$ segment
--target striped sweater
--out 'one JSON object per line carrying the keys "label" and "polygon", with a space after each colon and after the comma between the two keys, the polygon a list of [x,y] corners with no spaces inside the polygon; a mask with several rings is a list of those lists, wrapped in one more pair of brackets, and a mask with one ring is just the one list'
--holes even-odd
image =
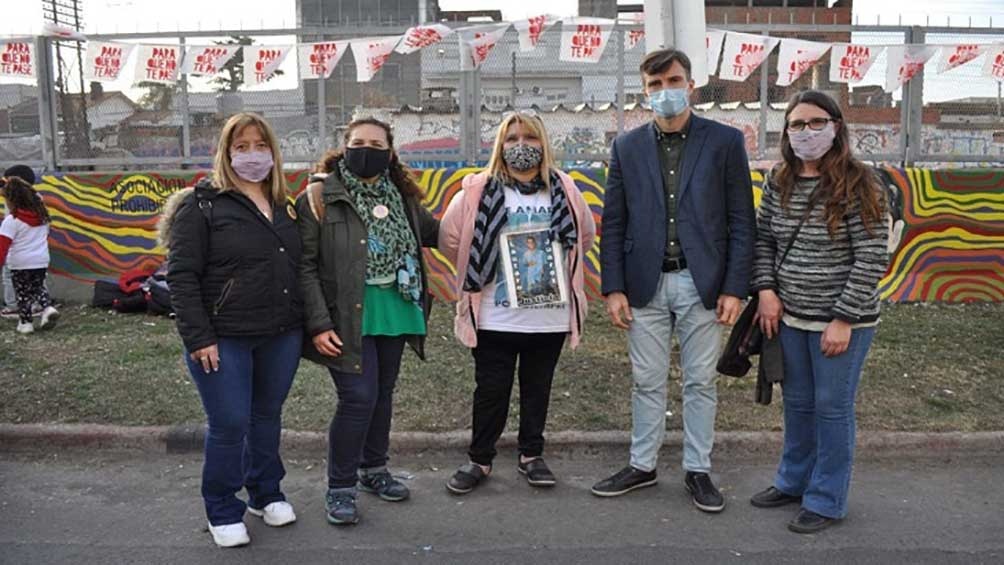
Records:
{"label": "striped sweater", "polygon": [[854,324],[874,323],[879,317],[878,283],[885,273],[888,265],[888,220],[884,218],[881,224],[872,226],[872,234],[866,230],[859,212],[850,210],[832,239],[825,224],[823,203],[817,203],[799,233],[783,265],[778,268],[783,252],[807,209],[810,195],[819,183],[818,179],[798,179],[787,208],[782,208],[778,191],[766,181],[758,214],[758,225],[752,285],[753,290],[773,289],[778,292],[786,314],[800,320],[815,322],[828,322],[836,318]]}

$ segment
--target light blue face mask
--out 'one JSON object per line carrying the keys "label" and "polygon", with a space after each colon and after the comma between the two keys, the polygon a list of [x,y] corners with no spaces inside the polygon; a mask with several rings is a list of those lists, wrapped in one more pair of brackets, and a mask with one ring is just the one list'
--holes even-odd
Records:
{"label": "light blue face mask", "polygon": [[667,88],[653,92],[649,96],[649,102],[652,109],[658,116],[665,118],[671,118],[678,115],[686,109],[689,104],[687,88]]}

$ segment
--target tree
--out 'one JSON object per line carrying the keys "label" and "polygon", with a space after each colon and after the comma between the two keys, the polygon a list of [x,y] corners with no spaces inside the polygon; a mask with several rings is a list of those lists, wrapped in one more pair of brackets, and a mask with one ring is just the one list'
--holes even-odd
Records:
{"label": "tree", "polygon": [[170,111],[175,95],[181,91],[180,82],[169,84],[147,81],[142,81],[136,86],[148,89],[138,101],[139,105],[146,109],[158,111]]}
{"label": "tree", "polygon": [[[243,50],[239,49],[236,53],[221,69],[221,75],[214,78],[209,82],[216,85],[216,92],[237,92],[240,86],[244,83],[243,68],[244,59],[243,54]],[[252,38],[245,36],[232,36],[224,41],[214,41],[215,44],[228,46],[237,45],[242,47],[251,45],[255,42]],[[283,74],[282,70],[276,70],[267,80]]]}

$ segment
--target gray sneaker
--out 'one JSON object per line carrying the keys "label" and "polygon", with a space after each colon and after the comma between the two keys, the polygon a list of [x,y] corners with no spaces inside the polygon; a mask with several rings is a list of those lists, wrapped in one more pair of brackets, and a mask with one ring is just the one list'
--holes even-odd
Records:
{"label": "gray sneaker", "polygon": [[403,501],[410,497],[410,491],[405,485],[393,477],[389,471],[385,470],[380,472],[371,474],[360,475],[358,482],[358,487],[360,491],[376,494],[383,500],[394,502]]}
{"label": "gray sneaker", "polygon": [[328,522],[335,525],[350,525],[358,523],[360,518],[356,505],[356,494],[355,489],[329,489],[326,495],[326,509]]}

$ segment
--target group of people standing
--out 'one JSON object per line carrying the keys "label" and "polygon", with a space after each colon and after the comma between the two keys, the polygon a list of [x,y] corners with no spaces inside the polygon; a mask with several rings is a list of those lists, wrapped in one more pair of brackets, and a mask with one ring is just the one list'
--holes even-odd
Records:
{"label": "group of people standing", "polygon": [[[219,546],[246,545],[245,511],[279,527],[297,519],[280,486],[285,471],[279,454],[281,409],[302,356],[328,368],[339,398],[329,431],[327,518],[333,525],[359,522],[358,491],[399,503],[411,493],[387,468],[394,390],[406,344],[423,358],[431,302],[422,247],[435,247],[456,266],[456,338],[473,353],[475,384],[469,457],[446,481],[451,494],[468,494],[491,477],[514,383],[519,378],[518,472],[535,488],[558,482],[542,455],[553,374],[565,343],[575,349],[583,336],[588,301],[584,289],[586,255],[597,236],[593,215],[572,178],[558,168],[543,122],[533,112],[512,112],[501,120],[486,169],[467,176],[439,221],[421,203],[423,192],[396,153],[391,126],[370,117],[349,123],[341,147],[325,154],[295,204],[289,201],[276,137],[265,120],[251,113],[232,116],[221,132],[212,175],[170,201],[162,223],[173,303],[190,370],[208,418],[202,489],[211,535]],[[698,509],[719,513],[726,503],[710,477],[716,406],[716,368],[725,327],[735,322],[750,291],[759,292],[758,323],[771,338],[779,333],[784,349],[785,450],[773,485],[750,500],[757,507],[801,504],[790,529],[815,532],[844,517],[853,454],[855,389],[878,317],[877,284],[885,269],[885,214],[881,191],[866,169],[850,155],[839,107],[823,92],[802,92],[789,104],[781,142],[784,159],[766,181],[758,227],[743,136],[738,130],[694,115],[688,103],[694,87],[686,54],[665,48],[647,55],[640,70],[655,119],[613,141],[600,240],[602,290],[612,324],[627,331],[632,372],[632,436],[629,465],[591,487],[593,495],[611,497],[656,484],[657,456],[664,438],[671,337],[679,336],[683,377],[684,483]]]}

